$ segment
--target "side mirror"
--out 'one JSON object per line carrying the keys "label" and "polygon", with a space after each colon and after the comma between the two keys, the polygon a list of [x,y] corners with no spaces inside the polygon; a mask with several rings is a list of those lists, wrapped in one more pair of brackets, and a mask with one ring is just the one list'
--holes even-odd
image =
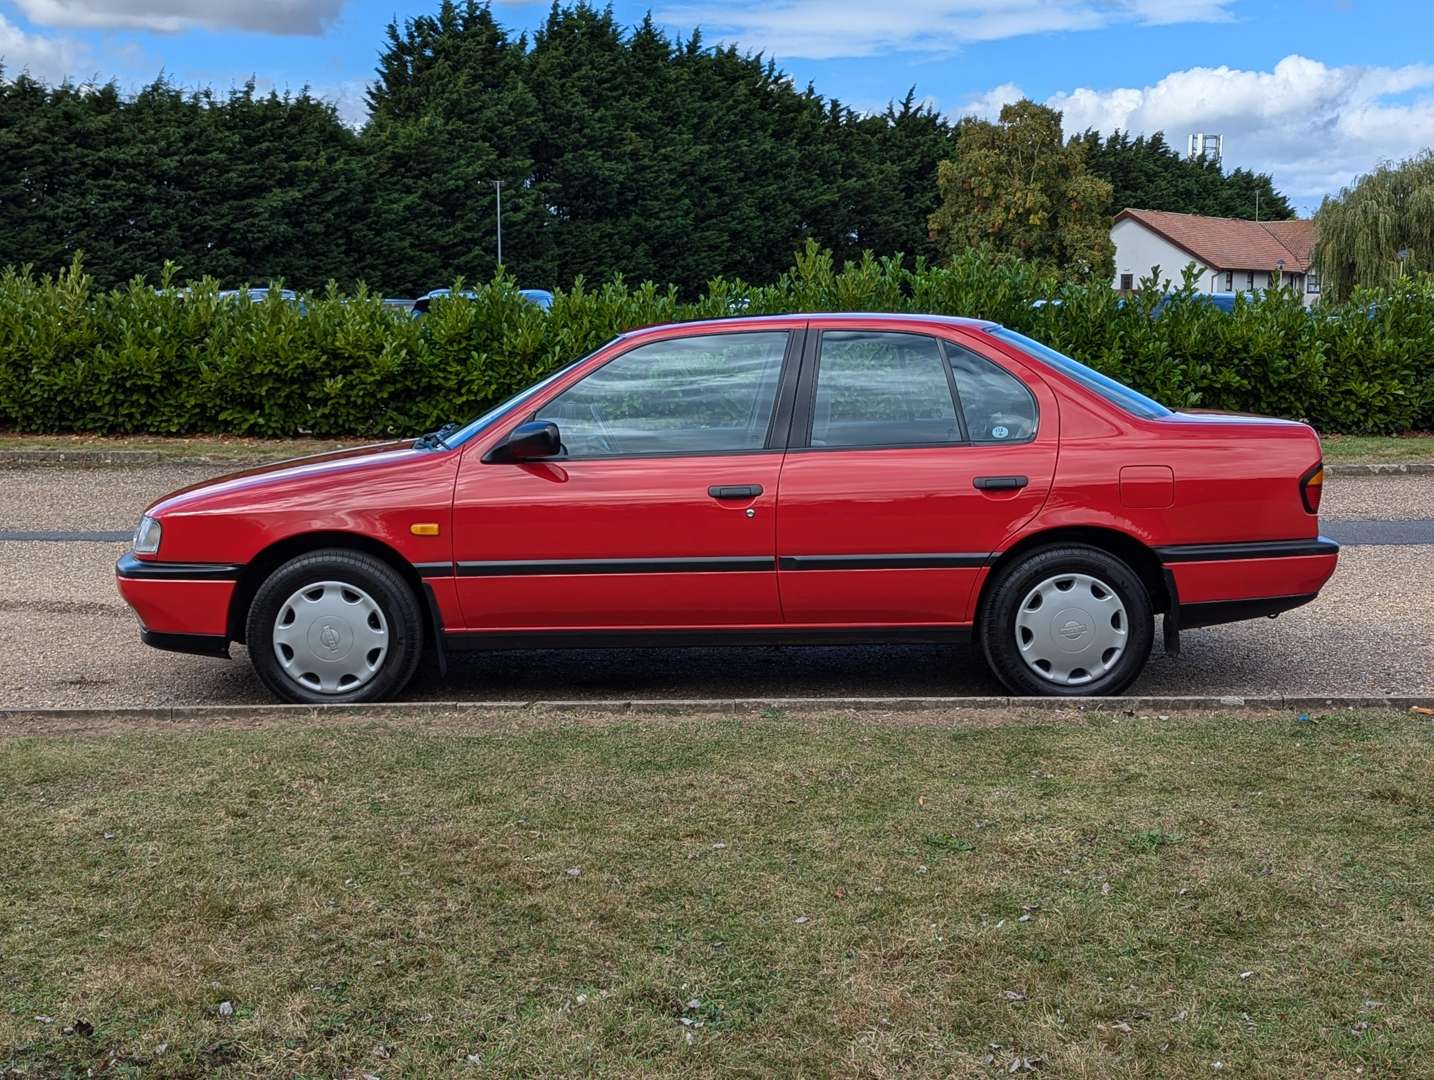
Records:
{"label": "side mirror", "polygon": [[491,450],[483,459],[485,463],[512,463],[556,457],[561,453],[561,437],[557,425],[549,421],[532,421],[521,424],[512,430],[506,438]]}

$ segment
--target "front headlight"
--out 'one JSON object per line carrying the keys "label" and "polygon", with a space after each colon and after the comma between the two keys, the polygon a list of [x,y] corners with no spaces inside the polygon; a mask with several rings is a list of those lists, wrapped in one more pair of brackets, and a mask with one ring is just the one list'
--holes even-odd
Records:
{"label": "front headlight", "polygon": [[161,526],[159,521],[145,515],[141,519],[135,531],[132,547],[134,552],[138,554],[154,554],[158,551],[161,540]]}

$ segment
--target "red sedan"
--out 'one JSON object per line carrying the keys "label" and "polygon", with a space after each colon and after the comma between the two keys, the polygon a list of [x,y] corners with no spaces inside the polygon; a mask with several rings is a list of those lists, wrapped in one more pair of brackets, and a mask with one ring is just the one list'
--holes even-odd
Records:
{"label": "red sedan", "polygon": [[1014,694],[1119,694],[1141,673],[1161,613],[1167,651],[1178,650],[1180,629],[1280,613],[1312,600],[1336,568],[1338,545],[1318,534],[1322,450],[1310,426],[1276,419],[1176,412],[1042,345],[994,323],[932,316],[826,314],[753,317],[652,327],[627,333],[461,428],[242,472],[175,493],[150,506],[117,569],[119,589],[138,614],[147,644],[226,658],[230,642],[244,642],[260,678],[280,699],[352,703],[401,693],[428,648],[443,668],[451,650],[603,645],[977,640],[993,671]]}

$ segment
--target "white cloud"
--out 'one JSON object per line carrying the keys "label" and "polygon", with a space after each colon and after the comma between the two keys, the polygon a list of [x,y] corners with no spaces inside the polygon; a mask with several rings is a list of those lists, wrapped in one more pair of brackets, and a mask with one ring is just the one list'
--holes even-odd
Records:
{"label": "white cloud", "polygon": [[1091,127],[1107,132],[1117,128],[1139,134],[1163,130],[1171,144],[1182,150],[1186,134],[1199,131],[1223,134],[1226,166],[1241,166],[1272,173],[1277,186],[1307,207],[1385,159],[1399,159],[1434,144],[1434,66],[1378,67],[1333,67],[1293,54],[1266,71],[1200,67],[1174,72],[1154,84],[1137,88],[1077,89],[1052,95],[1046,103],[1062,111],[1067,134]]}
{"label": "white cloud", "polygon": [[81,43],[68,38],[28,34],[8,21],[0,13],[0,63],[8,80],[24,72],[47,82],[60,82],[67,76],[84,69],[90,62],[90,51]]}
{"label": "white cloud", "polygon": [[241,30],[290,35],[318,35],[339,16],[345,0],[152,0],[14,0],[29,21],[39,25],[75,28],[109,28],[175,32],[193,29]]}
{"label": "white cloud", "polygon": [[369,84],[363,80],[348,80],[337,83],[311,86],[309,92],[312,97],[333,105],[342,121],[351,128],[360,128],[368,120],[368,108],[366,94]]}
{"label": "white cloud", "polygon": [[1093,29],[1119,23],[1162,24],[1229,19],[1233,0],[907,0],[901,3],[875,4],[865,0],[705,0],[678,2],[656,14],[661,21],[686,27],[700,25],[721,39],[782,58],[828,58],[874,55],[895,50],[945,51],[963,44],[1041,33]]}
{"label": "white cloud", "polygon": [[970,98],[966,103],[955,112],[958,117],[970,116],[991,121],[998,119],[1002,106],[1021,100],[1027,96],[1016,83],[1007,82]]}

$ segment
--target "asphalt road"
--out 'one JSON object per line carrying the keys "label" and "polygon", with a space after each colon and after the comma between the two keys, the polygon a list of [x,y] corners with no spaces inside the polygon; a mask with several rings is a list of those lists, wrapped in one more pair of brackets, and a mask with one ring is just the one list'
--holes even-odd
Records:
{"label": "asphalt road", "polygon": [[[111,570],[142,507],[158,495],[214,473],[206,468],[81,469],[35,468],[0,471],[0,707],[218,704],[268,701],[239,646],[230,662],[158,652],[140,645],[135,619],[116,593]],[[1324,500],[1323,530],[1346,544],[1337,574],[1316,602],[1278,618],[1187,632],[1179,659],[1156,654],[1133,692],[1152,694],[1434,693],[1434,477],[1331,478]],[[412,699],[644,698],[963,695],[1001,693],[974,650],[957,646],[542,651],[455,655],[446,681],[424,672],[409,690]]]}

